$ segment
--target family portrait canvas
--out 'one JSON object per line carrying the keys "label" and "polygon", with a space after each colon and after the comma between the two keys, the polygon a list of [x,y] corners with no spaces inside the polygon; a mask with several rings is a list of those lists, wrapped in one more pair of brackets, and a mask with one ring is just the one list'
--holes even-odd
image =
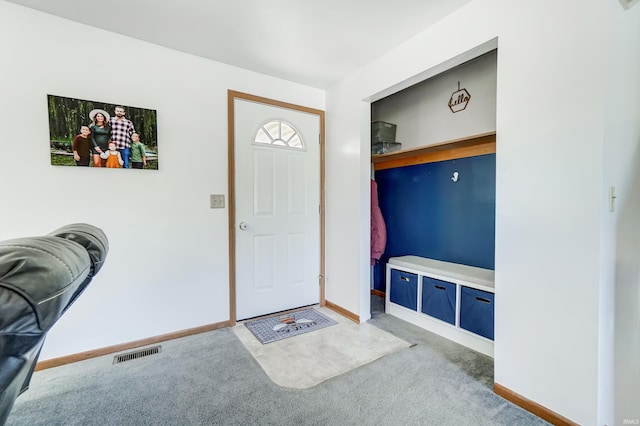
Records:
{"label": "family portrait canvas", "polygon": [[109,103],[85,100],[51,95],[47,95],[49,122],[51,164],[57,166],[158,170],[158,150],[156,110]]}

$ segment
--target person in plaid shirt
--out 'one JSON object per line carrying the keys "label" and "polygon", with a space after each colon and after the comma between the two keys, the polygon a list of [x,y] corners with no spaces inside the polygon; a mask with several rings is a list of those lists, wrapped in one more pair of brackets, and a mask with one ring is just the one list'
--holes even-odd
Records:
{"label": "person in plaid shirt", "polygon": [[131,141],[131,137],[135,130],[133,123],[129,120],[125,118],[125,110],[123,106],[116,106],[114,110],[115,112],[115,118],[111,120],[110,124],[111,126],[111,139],[116,145],[117,151],[120,152],[123,162],[123,168],[130,168]]}

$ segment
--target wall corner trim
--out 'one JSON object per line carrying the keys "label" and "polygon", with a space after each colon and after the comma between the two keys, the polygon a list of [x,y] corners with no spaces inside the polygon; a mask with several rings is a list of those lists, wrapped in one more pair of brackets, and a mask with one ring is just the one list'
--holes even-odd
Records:
{"label": "wall corner trim", "polygon": [[382,291],[375,289],[371,289],[370,294],[373,295],[381,297],[385,298],[386,294],[384,291]]}
{"label": "wall corner trim", "polygon": [[578,424],[551,410],[505,387],[497,383],[494,383],[494,393],[513,403],[556,426],[579,426]]}
{"label": "wall corner trim", "polygon": [[342,307],[331,302],[327,300],[325,303],[325,307],[334,311],[359,324],[360,322],[359,316],[349,311]]}

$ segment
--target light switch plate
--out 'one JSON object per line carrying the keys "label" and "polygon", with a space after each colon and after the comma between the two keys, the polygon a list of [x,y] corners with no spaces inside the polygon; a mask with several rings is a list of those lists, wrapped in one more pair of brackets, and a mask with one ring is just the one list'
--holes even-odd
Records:
{"label": "light switch plate", "polygon": [[609,212],[614,212],[615,210],[615,200],[617,197],[615,194],[615,189],[612,185],[609,189]]}
{"label": "light switch plate", "polygon": [[223,208],[225,207],[225,203],[224,194],[210,194],[210,208]]}

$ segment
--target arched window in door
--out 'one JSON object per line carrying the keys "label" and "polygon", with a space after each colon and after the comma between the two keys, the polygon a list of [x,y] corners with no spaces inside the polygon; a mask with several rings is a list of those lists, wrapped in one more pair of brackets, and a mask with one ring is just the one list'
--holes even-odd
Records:
{"label": "arched window in door", "polygon": [[256,133],[254,140],[254,144],[266,145],[270,145],[275,147],[279,147],[300,150],[305,150],[304,143],[300,134],[293,125],[283,120],[278,119],[267,122],[260,127]]}

